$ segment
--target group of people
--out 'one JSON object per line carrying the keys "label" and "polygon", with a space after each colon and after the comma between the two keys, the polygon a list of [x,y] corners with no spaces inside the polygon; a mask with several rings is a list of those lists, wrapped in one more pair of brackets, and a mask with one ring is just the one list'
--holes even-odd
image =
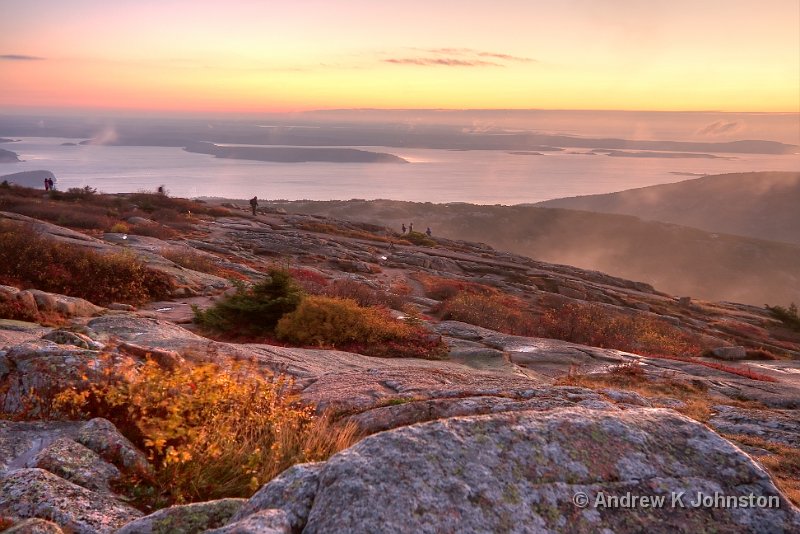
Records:
{"label": "group of people", "polygon": [[44,179],[45,192],[46,191],[50,191],[55,189],[54,186],[54,182],[52,178],[49,177]]}
{"label": "group of people", "polygon": [[[408,228],[405,227],[407,226],[403,223],[401,227],[402,231],[402,234],[406,234],[407,230],[409,234],[413,232],[413,222],[412,222],[408,224]],[[427,236],[431,238],[432,232],[430,228],[431,227],[427,227],[426,232]]]}

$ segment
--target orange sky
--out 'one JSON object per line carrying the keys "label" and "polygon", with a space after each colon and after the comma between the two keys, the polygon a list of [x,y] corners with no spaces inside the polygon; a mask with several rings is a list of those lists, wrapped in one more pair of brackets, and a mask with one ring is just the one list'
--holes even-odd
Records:
{"label": "orange sky", "polygon": [[454,1],[296,0],[289,2],[247,0],[207,1],[195,0],[0,0],[0,110],[46,107],[172,110],[181,111],[273,111],[333,108],[502,108],[775,111],[800,111],[800,3],[796,0],[560,0]]}

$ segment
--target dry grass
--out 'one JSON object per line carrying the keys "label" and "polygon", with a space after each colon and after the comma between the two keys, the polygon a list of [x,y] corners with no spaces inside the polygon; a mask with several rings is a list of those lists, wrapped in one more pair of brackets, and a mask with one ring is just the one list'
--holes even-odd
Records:
{"label": "dry grass", "polygon": [[297,228],[306,231],[353,238],[386,243],[390,242],[410,244],[406,241],[392,239],[388,237],[357,229],[341,227],[326,223],[312,222],[305,222],[297,225]]}
{"label": "dry grass", "polygon": [[707,387],[699,382],[676,379],[666,372],[658,376],[648,375],[639,363],[630,363],[617,366],[606,373],[581,374],[573,371],[556,381],[556,385],[565,385],[585,387],[591,389],[611,388],[635,392],[647,398],[666,397],[678,399],[686,405],[675,410],[704,424],[713,414],[712,405],[723,404],[749,409],[766,409],[762,403],[755,401],[740,401],[715,397],[709,393]]}
{"label": "dry grass", "polygon": [[208,364],[166,370],[149,360],[132,380],[87,384],[85,389],[68,389],[57,396],[57,407],[67,416],[98,416],[108,418],[135,444],[147,452],[156,469],[155,476],[130,475],[123,487],[143,508],[156,508],[175,503],[202,501],[227,497],[248,497],[262,485],[287,468],[297,463],[323,460],[354,443],[358,438],[354,424],[335,425],[326,415],[316,415],[313,406],[300,404],[292,393],[293,383],[284,377],[262,378],[256,369],[241,367],[227,370]]}
{"label": "dry grass", "polygon": [[640,364],[636,363],[628,363],[613,367],[606,373],[579,374],[573,370],[567,375],[556,381],[560,385],[567,385],[587,387],[591,389],[596,389],[608,387],[633,391],[647,397],[669,396],[683,400],[707,395],[707,388],[698,384],[674,379],[666,373],[658,377],[648,376]]}
{"label": "dry grass", "polygon": [[749,446],[764,449],[772,454],[756,458],[772,476],[778,487],[796,506],[800,506],[800,448],[794,447],[779,443],[768,441],[758,437],[738,434],[734,435],[727,434],[723,436],[728,440]]}

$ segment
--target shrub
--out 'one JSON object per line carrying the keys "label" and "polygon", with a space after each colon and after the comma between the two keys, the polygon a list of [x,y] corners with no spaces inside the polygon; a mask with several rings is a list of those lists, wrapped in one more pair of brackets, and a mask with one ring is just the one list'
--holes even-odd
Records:
{"label": "shrub", "polygon": [[160,255],[182,267],[200,272],[212,274],[220,274],[221,269],[210,256],[198,253],[187,248],[179,248],[166,248],[159,251]]}
{"label": "shrub", "polygon": [[97,189],[87,185],[81,188],[77,187],[70,188],[64,193],[60,193],[57,191],[52,191],[50,197],[60,197],[60,199],[69,200],[85,200],[94,197],[97,193]]}
{"label": "shrub", "polygon": [[11,298],[3,300],[1,295],[0,297],[0,319],[7,319],[34,322],[39,319],[39,315],[28,307],[23,305],[21,301]]}
{"label": "shrub", "polygon": [[313,407],[299,404],[290,393],[293,386],[292,381],[282,378],[264,379],[253,369],[241,368],[225,371],[211,364],[166,370],[149,360],[131,381],[113,381],[103,384],[92,383],[84,392],[69,388],[57,396],[56,405],[67,416],[106,417],[124,434],[147,453],[157,469],[152,479],[131,478],[127,481],[129,493],[149,496],[148,501],[141,504],[160,507],[169,504],[232,497],[248,497],[262,485],[287,468],[297,463],[322,460],[357,441],[353,423],[336,426],[327,416],[316,416]]}
{"label": "shrub", "polygon": [[294,280],[300,285],[305,292],[315,294],[323,292],[328,283],[328,278],[319,272],[314,270],[302,268],[290,268],[289,271]]}
{"label": "shrub", "polygon": [[422,273],[416,273],[413,278],[421,283],[426,296],[433,299],[440,300],[446,300],[454,297],[461,292],[480,295],[494,295],[499,294],[498,290],[489,286],[477,283],[467,281],[452,279],[429,275]]}
{"label": "shrub", "polygon": [[610,311],[600,305],[571,303],[556,309],[547,310],[541,318],[539,330],[541,336],[604,348],[609,348],[646,355],[684,355],[697,355],[702,351],[696,338],[665,322],[643,315],[625,315]]}
{"label": "shrub", "polygon": [[174,229],[158,224],[138,224],[132,226],[129,233],[136,235],[140,235],[165,240],[174,238],[178,233]]}
{"label": "shrub", "polygon": [[304,299],[295,311],[285,316],[278,322],[276,333],[279,338],[298,344],[331,347],[358,352],[369,355],[384,357],[415,357],[432,359],[444,357],[446,347],[438,337],[432,337],[422,326],[409,324],[393,318],[385,308],[368,308],[362,307],[352,300],[318,296],[311,296]]}
{"label": "shrub", "polygon": [[348,279],[340,279],[334,281],[326,287],[324,287],[320,293],[326,296],[353,300],[361,306],[385,306],[397,309],[401,309],[405,306],[407,302],[406,298],[400,295],[391,294],[375,289],[364,283]]}
{"label": "shrub", "polygon": [[211,330],[228,334],[249,336],[270,335],[283,315],[293,311],[300,303],[303,293],[288,271],[271,268],[266,279],[249,287],[241,283],[237,283],[235,292],[205,311],[195,309],[195,320],[201,325]]}
{"label": "shrub", "polygon": [[112,226],[114,220],[107,216],[104,210],[100,210],[67,204],[49,204],[37,202],[23,202],[2,207],[6,210],[53,223],[62,226],[83,229],[95,229],[104,230]]}
{"label": "shrub", "polygon": [[125,234],[130,233],[130,226],[123,222],[116,222],[110,229],[110,233],[121,233]]}
{"label": "shrub", "polygon": [[788,328],[795,331],[800,332],[800,315],[798,315],[798,308],[795,303],[791,303],[789,307],[785,308],[780,306],[766,306],[766,308],[772,316],[780,321]]}
{"label": "shrub", "polygon": [[461,321],[501,332],[517,335],[532,336],[537,334],[537,324],[532,315],[527,311],[524,303],[518,299],[507,295],[497,294],[478,294],[464,291],[438,305],[436,312],[441,319]]}
{"label": "shrub", "polygon": [[130,253],[111,254],[103,255],[90,250],[47,239],[41,236],[28,227],[11,223],[1,223],[0,228],[0,251],[4,261],[0,262],[0,275],[17,280],[19,285],[82,298],[101,305],[116,302],[139,303],[166,297],[172,289],[172,282],[168,275],[148,268]]}
{"label": "shrub", "polygon": [[415,245],[421,246],[434,247],[438,244],[432,239],[425,234],[415,231],[411,231],[403,235],[403,239],[410,242]]}
{"label": "shrub", "polygon": [[[143,192],[127,195],[126,198],[140,209],[148,213],[153,213],[160,209],[182,214],[190,214],[216,216],[226,216],[230,214],[229,210],[219,207],[208,206],[203,202],[186,199],[170,197],[166,194]],[[162,216],[166,212],[162,212]]]}

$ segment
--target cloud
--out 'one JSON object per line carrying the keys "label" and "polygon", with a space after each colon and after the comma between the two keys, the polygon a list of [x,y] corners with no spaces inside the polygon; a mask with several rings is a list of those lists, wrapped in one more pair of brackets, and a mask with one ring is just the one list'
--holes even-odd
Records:
{"label": "cloud", "polygon": [[489,66],[502,67],[503,65],[499,63],[484,60],[472,59],[448,58],[411,57],[410,57],[405,58],[392,58],[381,60],[386,63],[401,65],[436,66],[467,67],[480,67]]}
{"label": "cloud", "polygon": [[704,127],[697,132],[699,135],[706,136],[720,136],[727,135],[739,132],[744,129],[744,125],[737,121],[728,122],[724,121],[717,121]]}
{"label": "cloud", "polygon": [[0,60],[5,61],[39,61],[47,59],[45,58],[36,56],[15,54],[5,54],[0,56]]}
{"label": "cloud", "polygon": [[476,50],[467,48],[439,48],[437,49],[422,49],[423,51],[434,54],[472,56],[492,58],[508,61],[521,62],[536,62],[536,60],[532,58],[511,55],[507,54]]}
{"label": "cloud", "polygon": [[405,56],[400,56],[393,53],[391,57],[380,60],[384,63],[399,65],[434,66],[459,67],[504,67],[513,62],[518,63],[532,63],[537,61],[531,58],[493,52],[464,48],[449,47],[445,48],[417,48],[411,47],[406,50],[412,50],[416,53]]}

